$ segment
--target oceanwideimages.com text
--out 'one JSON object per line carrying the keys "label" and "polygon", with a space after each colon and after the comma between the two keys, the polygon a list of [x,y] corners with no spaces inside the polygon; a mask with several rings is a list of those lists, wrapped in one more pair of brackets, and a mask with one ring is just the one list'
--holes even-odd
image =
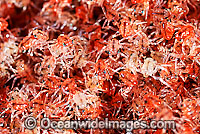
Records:
{"label": "oceanwideimages.com text", "polygon": [[[127,121],[127,120],[116,121],[110,120],[107,118],[104,119],[106,120],[101,120],[97,119],[93,120],[87,119],[89,120],[72,120],[74,121],[68,120],[63,121],[61,120],[52,120],[48,118],[43,118],[42,120],[41,118],[40,124],[39,124],[41,128],[46,129],[52,128],[53,129],[126,129],[127,131],[131,131],[135,129],[175,129],[176,125],[175,121],[171,120],[158,120],[160,121],[152,120],[149,122],[150,121],[140,120],[131,120]],[[25,120],[24,124],[27,129],[34,129],[38,124],[37,125],[37,120],[33,117],[29,117]]]}

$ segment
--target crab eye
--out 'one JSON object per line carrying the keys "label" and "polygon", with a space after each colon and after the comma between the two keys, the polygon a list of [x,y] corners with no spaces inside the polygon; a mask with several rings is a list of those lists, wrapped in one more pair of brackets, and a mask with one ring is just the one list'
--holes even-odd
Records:
{"label": "crab eye", "polygon": [[103,73],[106,74],[106,71],[104,69]]}

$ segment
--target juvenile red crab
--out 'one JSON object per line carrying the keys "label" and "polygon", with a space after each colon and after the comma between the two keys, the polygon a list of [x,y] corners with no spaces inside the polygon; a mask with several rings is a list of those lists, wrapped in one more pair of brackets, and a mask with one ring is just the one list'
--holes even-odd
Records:
{"label": "juvenile red crab", "polygon": [[95,72],[101,82],[102,81],[107,80],[112,78],[112,75],[110,75],[112,71],[109,66],[108,64],[107,66],[107,62],[106,64],[104,60],[98,60],[98,61],[95,65]]}
{"label": "juvenile red crab", "polygon": [[164,38],[164,39],[169,40],[171,39],[174,33],[175,32],[174,27],[170,22],[167,22],[167,20],[164,20],[161,24],[161,33]]}
{"label": "juvenile red crab", "polygon": [[6,30],[8,26],[8,22],[3,18],[0,18],[0,31],[2,31]]}
{"label": "juvenile red crab", "polygon": [[48,40],[49,38],[47,34],[47,33],[44,32],[40,30],[35,30],[31,32],[30,33],[30,34],[24,38],[20,44],[19,45],[19,50],[21,51],[25,51],[31,49],[29,48],[38,47],[42,44],[40,43],[42,43]]}
{"label": "juvenile red crab", "polygon": [[134,31],[136,27],[136,25],[127,18],[125,18],[120,21],[121,23],[119,27],[119,31],[123,37],[127,37],[135,34],[135,31]]}
{"label": "juvenile red crab", "polygon": [[126,70],[122,70],[124,71],[120,71],[119,74],[119,79],[122,80],[123,83],[128,86],[136,86],[138,82],[137,81],[137,74],[132,74],[130,71]]}

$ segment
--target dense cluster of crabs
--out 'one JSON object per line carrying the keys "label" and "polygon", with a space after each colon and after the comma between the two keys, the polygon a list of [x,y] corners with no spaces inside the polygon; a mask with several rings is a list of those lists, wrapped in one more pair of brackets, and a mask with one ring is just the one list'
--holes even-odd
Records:
{"label": "dense cluster of crabs", "polygon": [[29,130],[24,127],[24,120],[29,116],[34,116],[39,123],[43,117],[47,117],[53,120],[69,120],[102,119],[107,118],[110,120],[174,120],[176,123],[176,129],[141,129],[133,130],[132,133],[153,134],[169,133],[172,134],[191,134],[200,132],[200,0],[0,0],[0,133],[6,134],[61,133],[93,133],[97,134],[102,133],[126,133],[126,130],[114,129],[70,129],[68,130],[42,129],[38,123],[35,129]]}

